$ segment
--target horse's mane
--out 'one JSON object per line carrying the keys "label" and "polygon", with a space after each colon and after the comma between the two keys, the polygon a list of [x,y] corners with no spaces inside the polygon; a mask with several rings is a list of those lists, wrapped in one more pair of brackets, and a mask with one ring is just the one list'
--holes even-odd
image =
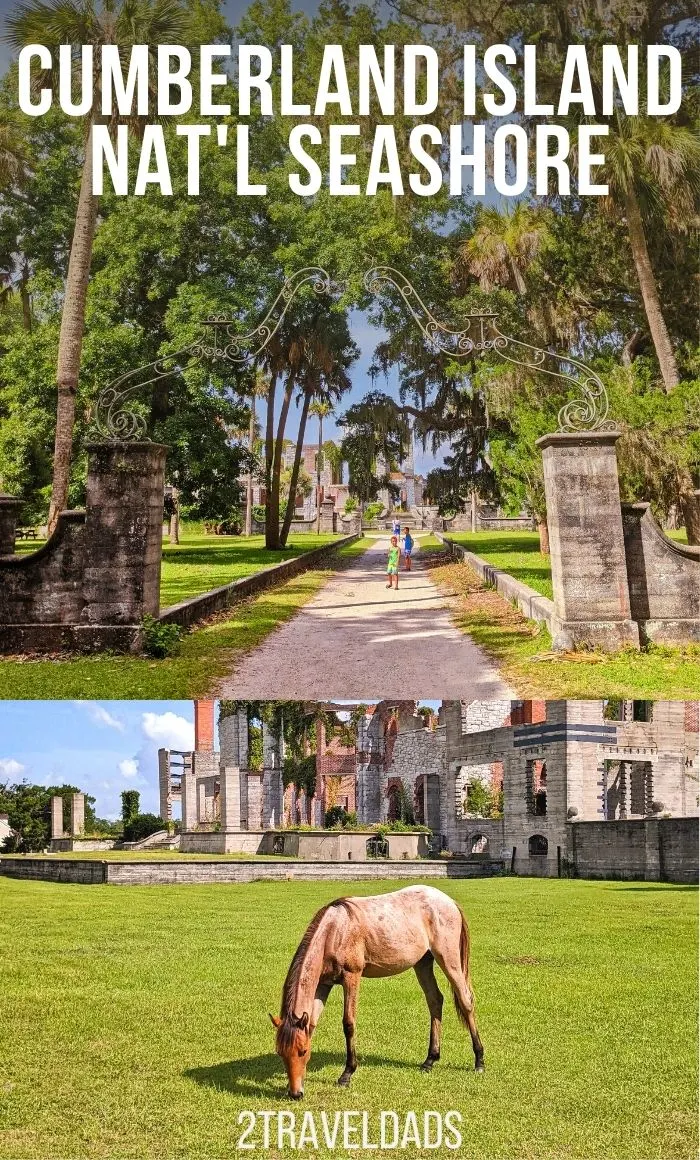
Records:
{"label": "horse's mane", "polygon": [[294,955],[287,974],[283,987],[281,1011],[282,1023],[277,1031],[278,1045],[283,1048],[290,1045],[295,1031],[293,1002],[299,980],[308,949],[327,911],[335,907],[346,906],[348,901],[344,898],[335,900],[321,908],[312,918]]}

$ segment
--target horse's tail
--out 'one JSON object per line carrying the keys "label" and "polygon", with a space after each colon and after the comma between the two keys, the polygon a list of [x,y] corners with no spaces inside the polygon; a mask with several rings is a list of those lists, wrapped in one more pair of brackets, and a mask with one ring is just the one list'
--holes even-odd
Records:
{"label": "horse's tail", "polygon": [[461,969],[466,983],[466,989],[470,1002],[470,1007],[466,1007],[463,997],[456,988],[452,986],[453,999],[457,1013],[464,1026],[469,1027],[469,1017],[473,1009],[474,999],[470,976],[470,939],[468,923],[460,907],[461,924],[459,948]]}

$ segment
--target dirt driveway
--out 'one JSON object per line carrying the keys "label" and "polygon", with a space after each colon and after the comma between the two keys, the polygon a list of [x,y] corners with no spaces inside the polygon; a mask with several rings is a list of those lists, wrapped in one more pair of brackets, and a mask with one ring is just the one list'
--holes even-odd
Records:
{"label": "dirt driveway", "polygon": [[345,570],[333,576],[315,598],[236,665],[217,690],[218,696],[236,699],[371,699],[394,698],[419,699],[503,699],[516,696],[501,680],[496,667],[474,643],[454,626],[448,609],[449,601],[436,587],[420,564],[419,546],[411,573],[401,572],[398,591],[386,589],[385,563],[389,539],[381,538]]}

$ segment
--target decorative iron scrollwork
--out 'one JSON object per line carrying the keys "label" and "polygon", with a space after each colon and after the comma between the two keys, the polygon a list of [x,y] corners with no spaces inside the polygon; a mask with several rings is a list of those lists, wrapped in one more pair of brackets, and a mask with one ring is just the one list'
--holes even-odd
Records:
{"label": "decorative iron scrollwork", "polygon": [[302,286],[309,284],[316,295],[331,294],[332,286],[329,275],[321,267],[307,267],[296,272],[288,278],[262,321],[250,332],[242,335],[237,333],[235,321],[222,316],[211,317],[203,323],[204,331],[192,344],[121,376],[102,391],[98,398],[92,421],[92,431],[95,436],[113,442],[147,439],[147,422],[142,413],[127,404],[129,399],[160,379],[185,370],[189,365],[209,359],[240,365],[252,362],[259,356],[277,332],[291,303]]}
{"label": "decorative iron scrollwork", "polygon": [[[391,266],[376,266],[366,272],[364,284],[369,293],[378,294],[388,285],[397,290],[417,325],[432,348],[457,359],[492,352],[515,364],[571,383],[578,393],[559,410],[559,431],[607,430],[613,425],[607,420],[609,405],[604,382],[591,368],[575,357],[540,348],[500,332],[497,324],[498,316],[491,312],[469,315],[460,330],[449,328],[435,318],[409,280]],[[235,320],[221,316],[210,317],[203,323],[204,331],[193,343],[144,366],[121,376],[102,391],[98,398],[92,422],[93,435],[108,441],[147,439],[147,421],[142,413],[127,404],[130,398],[155,382],[203,360],[218,360],[235,365],[244,365],[257,359],[275,336],[296,294],[307,284],[317,295],[332,295],[333,288],[329,274],[322,267],[301,268],[287,279],[261,322],[251,331],[240,335]]]}
{"label": "decorative iron scrollwork", "polygon": [[405,276],[388,265],[369,269],[364,279],[365,289],[377,295],[387,283],[398,291],[421,331],[432,348],[457,359],[492,351],[512,363],[571,383],[579,394],[562,406],[558,414],[559,431],[566,432],[605,430],[614,426],[608,420],[609,402],[603,381],[593,370],[577,358],[537,347],[502,333],[497,326],[497,314],[481,313],[468,316],[461,330],[449,328],[435,318]]}

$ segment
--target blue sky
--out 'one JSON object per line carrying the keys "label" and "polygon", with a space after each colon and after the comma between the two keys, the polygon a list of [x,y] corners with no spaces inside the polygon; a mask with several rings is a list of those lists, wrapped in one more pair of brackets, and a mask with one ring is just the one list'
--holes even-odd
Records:
{"label": "blue sky", "polygon": [[[72,784],[96,798],[96,815],[113,819],[121,813],[120,795],[123,790],[136,789],[140,792],[142,812],[159,813],[157,751],[162,747],[188,751],[194,747],[194,704],[190,701],[0,701],[0,784],[27,781],[39,785]],[[439,702],[420,702],[437,709]]]}
{"label": "blue sky", "polygon": [[126,789],[137,789],[141,795],[141,809],[145,812],[159,813],[157,748],[192,749],[194,744],[194,708],[192,701],[46,701],[0,702],[0,783],[25,781],[45,785],[66,783],[75,785],[95,797],[97,816],[115,818],[120,814],[120,793]]}

